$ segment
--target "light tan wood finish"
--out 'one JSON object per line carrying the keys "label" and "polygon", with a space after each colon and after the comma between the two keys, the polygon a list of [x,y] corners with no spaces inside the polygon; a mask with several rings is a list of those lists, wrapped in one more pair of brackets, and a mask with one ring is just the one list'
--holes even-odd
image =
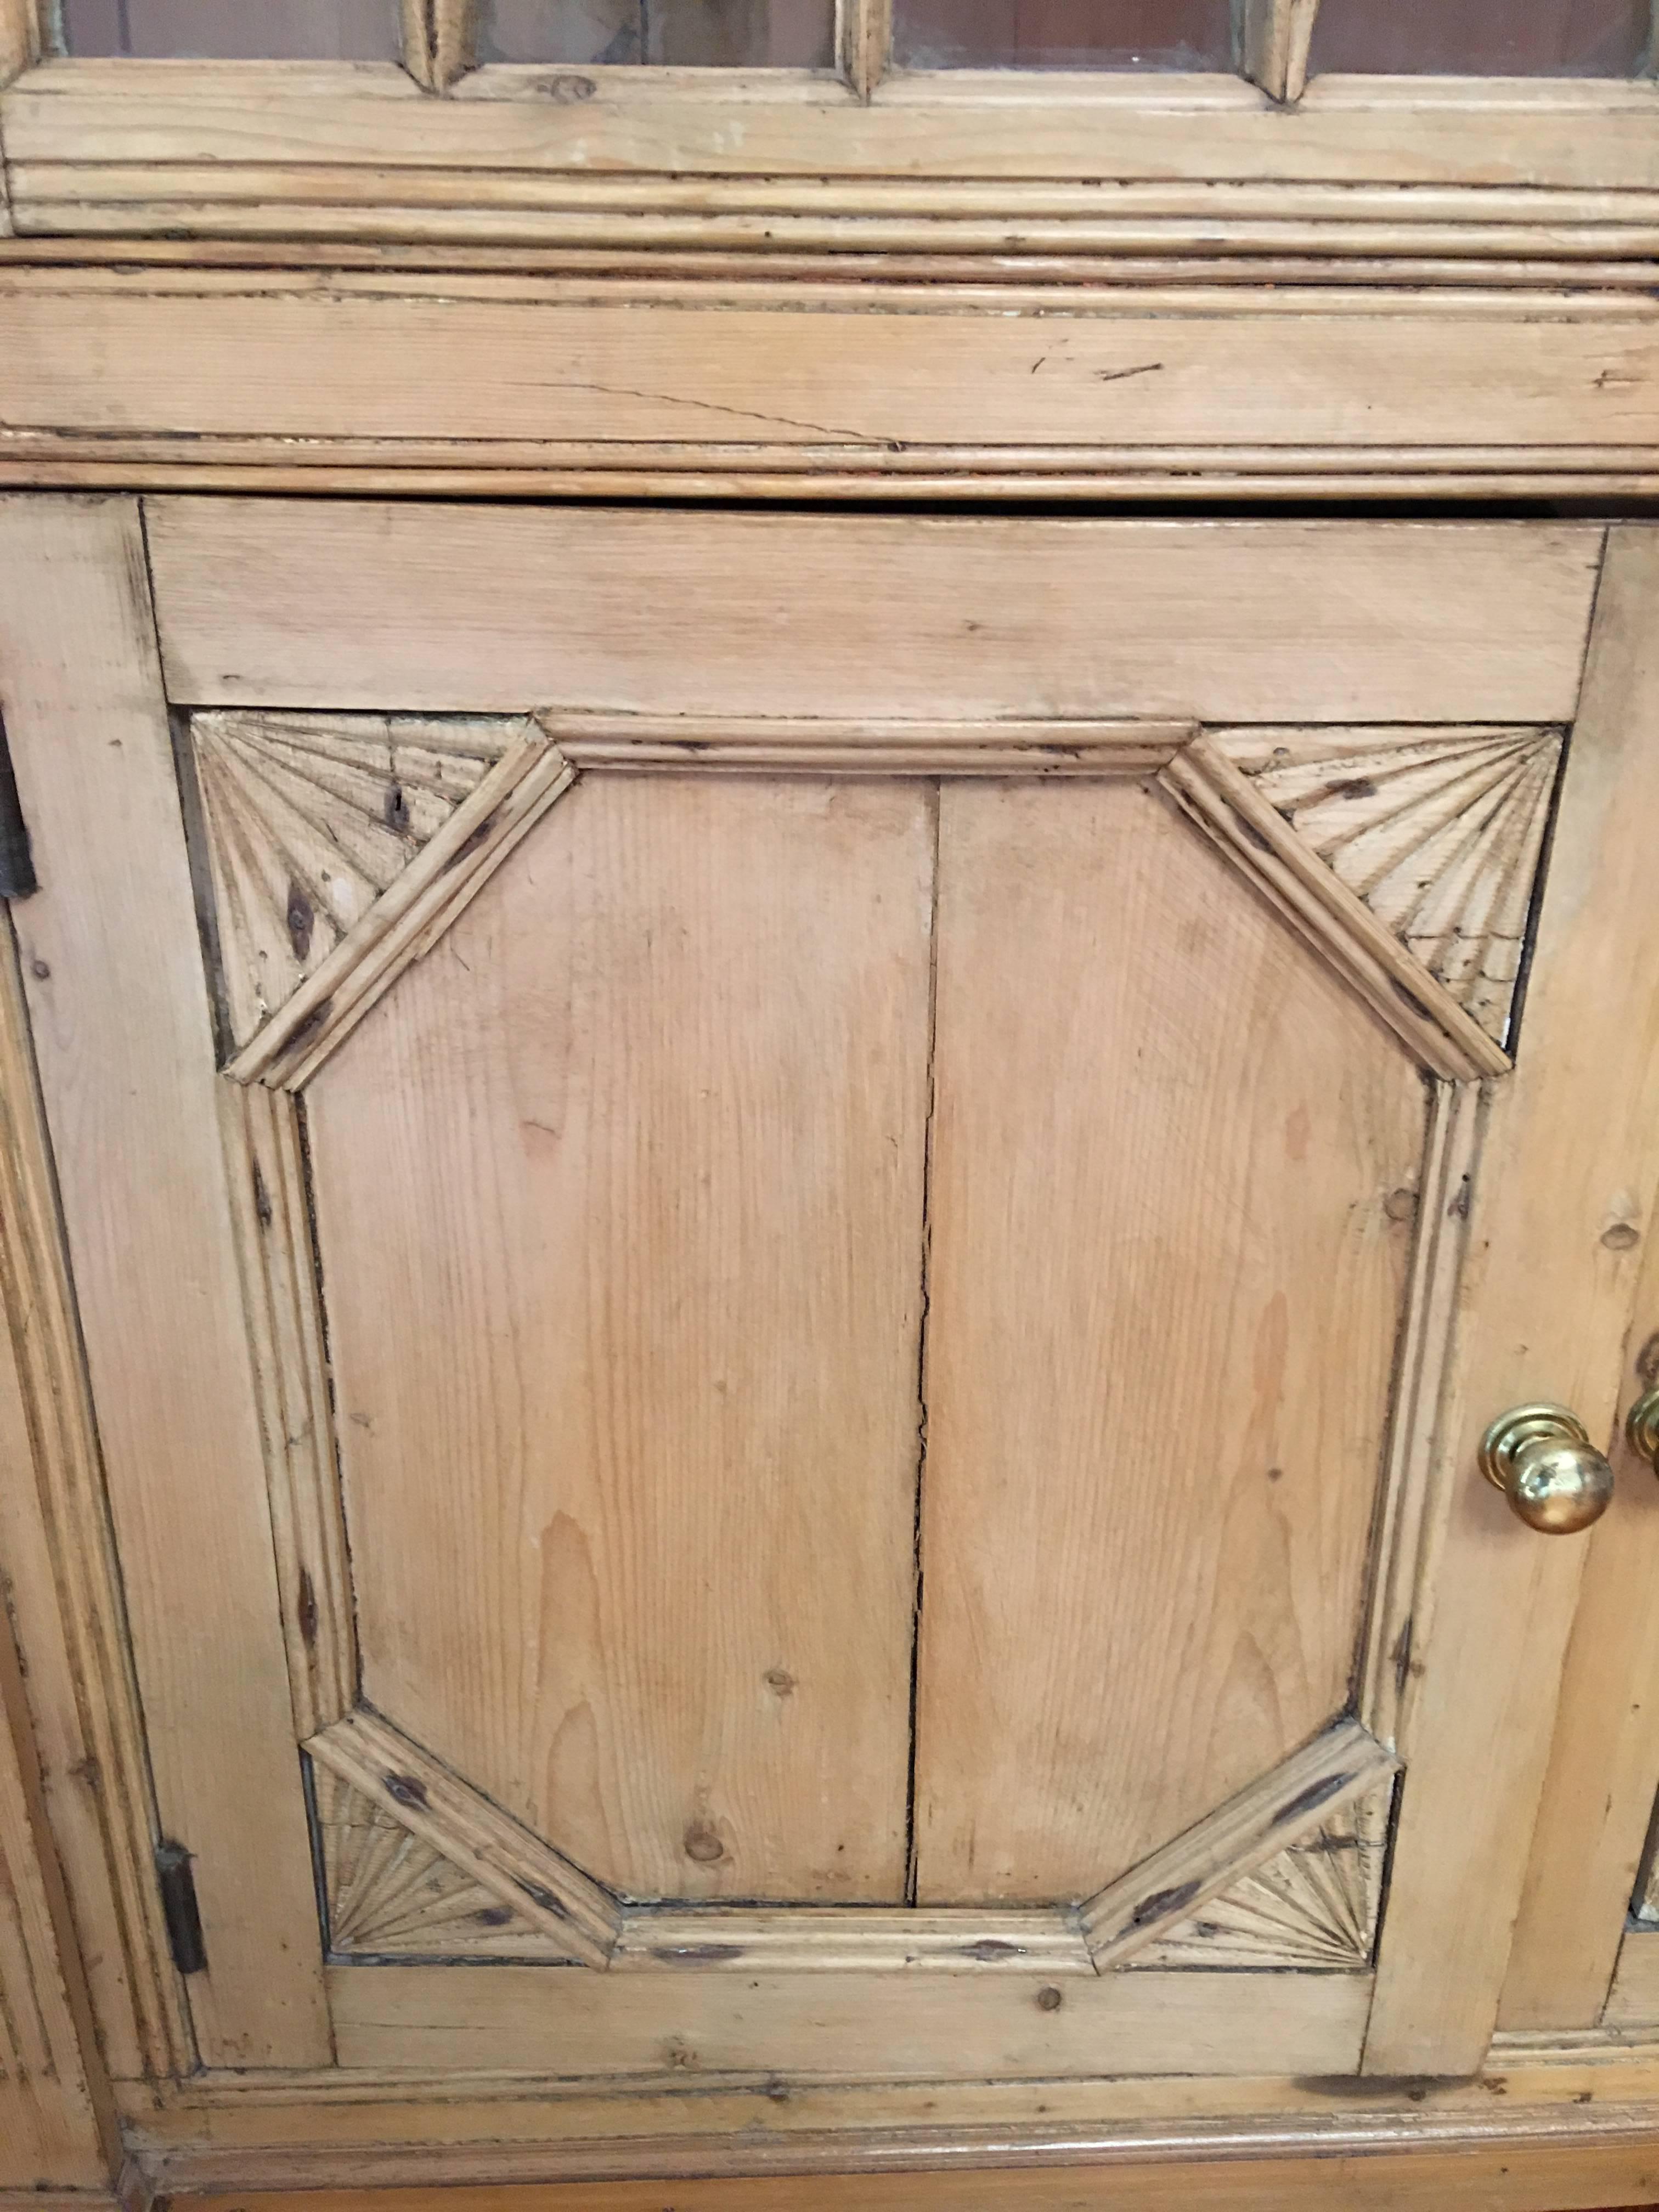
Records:
{"label": "light tan wood finish", "polygon": [[1301,99],[1306,84],[1309,52],[1320,0],[1246,0],[1243,25],[1243,61],[1245,74],[1277,101],[1292,105]]}
{"label": "light tan wood finish", "polygon": [[838,64],[846,82],[861,101],[868,102],[890,64],[892,35],[891,0],[836,0],[836,32]]}
{"label": "light tan wood finish", "polygon": [[[969,718],[1135,714],[1224,720],[1567,720],[1574,705],[1601,532],[1585,525],[1196,524],[702,514],[693,523],[671,513],[158,499],[148,502],[169,696],[179,703],[513,712],[552,699],[634,713]],[[1100,612],[1133,597],[1133,621],[1103,622]]]}
{"label": "light tan wood finish", "polygon": [[[1637,192],[1659,188],[1651,87],[1641,82],[1323,77],[1289,117],[1268,106],[1255,87],[1230,76],[1001,70],[901,73],[866,105],[846,86],[809,71],[590,68],[550,100],[545,65],[493,65],[470,73],[440,107],[392,64],[283,63],[252,76],[246,64],[82,59],[43,63],[7,91],[0,112],[10,163],[57,168],[53,216],[60,229],[98,226],[97,164],[197,165],[206,203],[206,166],[322,164],[388,173],[378,194],[382,208],[400,206],[402,175],[428,168],[456,171],[464,198],[477,204],[491,175],[627,170],[659,178],[685,175],[1128,179],[1507,185]],[[211,234],[210,206],[196,220]]]}
{"label": "light tan wood finish", "polygon": [[621,1917],[612,1897],[523,1829],[377,1716],[360,1710],[311,1739],[305,1748],[313,1760],[328,1768],[405,1828],[425,1839],[532,1927],[560,1943],[564,1960],[599,1966],[606,1962],[620,1933]]}
{"label": "light tan wood finish", "polygon": [[582,783],[312,1084],[307,1100],[368,1699],[592,1873],[634,1895],[902,1900],[903,1883],[933,821],[915,787],[599,776]]}
{"label": "light tan wood finish", "polygon": [[960,1915],[902,1908],[720,1909],[715,1912],[636,1906],[625,1912],[615,1969],[723,1972],[743,1974],[799,1972],[928,1972],[974,1976],[1091,1975],[1097,1971],[1074,1914],[1058,1909],[1001,1909],[968,1931]]}
{"label": "light tan wood finish", "polygon": [[[1611,1983],[1607,1990],[1601,2021],[1609,2029],[1642,2032],[1659,2019],[1659,1942],[1649,1929],[1626,1930],[1619,1948]],[[1598,1927],[1595,1959],[1604,1955],[1606,1945],[1605,1929]]]}
{"label": "light tan wood finish", "polygon": [[0,1485],[0,1555],[11,1617],[27,1661],[26,1692],[55,1852],[64,1869],[106,2063],[118,2075],[177,2071],[193,2064],[196,2054],[149,1867],[155,1812],[92,1405],[87,1383],[14,938],[8,925],[0,947],[0,1272],[8,1338],[0,1357],[0,1409],[8,1480]]}
{"label": "light tan wood finish", "polygon": [[1390,1771],[1308,1832],[1224,1890],[1136,1956],[1136,1969],[1173,1966],[1299,1969],[1356,1972],[1370,1968],[1382,1910],[1394,1795],[1394,1777]]}
{"label": "light tan wood finish", "polygon": [[[1621,1349],[1638,1294],[1640,1247],[1659,1177],[1659,1138],[1650,1105],[1659,1075],[1659,1023],[1644,968],[1626,950],[1659,924],[1644,828],[1659,800],[1659,667],[1650,612],[1659,582],[1659,534],[1631,526],[1612,531],[1537,933],[1536,955],[1516,1070],[1497,1095],[1474,1188],[1470,1243],[1474,1281],[1453,1372],[1447,1439],[1457,1465],[1472,1470],[1480,1433],[1505,1406],[1545,1399],[1571,1406],[1596,1435],[1610,1435],[1620,1384]],[[1425,1646],[1413,1638],[1412,1668],[1421,1667],[1401,1731],[1407,1770],[1366,2065],[1374,2073],[1472,2071],[1491,2033],[1555,1719],[1558,1678],[1535,1655],[1556,1650],[1571,1622],[1586,1547],[1536,1540],[1489,1486],[1468,1477],[1455,1489],[1439,1572],[1440,1596]],[[1596,1109],[1589,1112],[1577,1070],[1593,1070]]]}
{"label": "light tan wood finish", "polygon": [[174,2189],[555,2180],[583,2175],[866,2168],[905,2154],[921,2164],[929,2151],[963,2160],[1066,2141],[1076,2158],[1150,2152],[1188,2158],[1275,2136],[1329,2151],[1401,2139],[1446,2147],[1571,2136],[1583,2144],[1637,2118],[1644,2129],[1659,2081],[1659,2046],[1632,2035],[1601,2032],[1564,2039],[1501,2037],[1486,2069],[1472,2078],[1379,2081],[1351,2075],[1143,2075],[959,2083],[793,2081],[784,2098],[767,2075],[630,2090],[501,2074],[470,2076],[461,2090],[442,2072],[204,2075],[177,2083],[117,2085],[130,2143],[149,2175]]}
{"label": "light tan wood finish", "polygon": [[403,51],[404,66],[421,86],[429,91],[446,92],[463,73],[473,66],[478,0],[402,0]]}
{"label": "light tan wood finish", "polygon": [[1190,817],[1253,881],[1291,927],[1335,969],[1423,1065],[1444,1079],[1475,1079],[1507,1072],[1508,1058],[1452,994],[1407,951],[1392,931],[1282,817],[1215,741],[1201,736],[1172,759],[1159,780]]}
{"label": "light tan wood finish", "polygon": [[[1414,1187],[1425,1137],[1421,1084],[1408,1059],[1158,795],[1125,786],[1007,786],[942,793],[938,999],[917,1756],[918,1893],[922,1902],[1093,1893],[1279,1763],[1340,1709],[1347,1692],[1407,1258],[1407,1234],[1385,1210],[1390,1192]],[[1022,1070],[1020,1082],[985,1083],[987,1066]]]}
{"label": "light tan wood finish", "polygon": [[[768,2173],[764,2178],[672,2180],[672,2204],[689,2212],[1185,2212],[1188,2207],[1224,2207],[1229,2212],[1559,2212],[1650,2197],[1659,2185],[1659,2161],[1632,2125],[1628,2138],[1613,2142],[1330,2152],[1316,2156],[1220,2156],[1203,2162],[1124,2160],[1062,2172],[1003,2167],[996,2172],[912,2170],[880,2175]],[[577,2212],[662,2212],[664,2181],[586,2180],[537,2191],[538,2201]],[[185,2212],[350,2212],[354,2193],[337,2187],[300,2199],[278,2190],[175,2197]],[[416,2186],[386,2192],[386,2212],[514,2212],[522,2199],[503,2189]]]}
{"label": "light tan wood finish", "polygon": [[412,961],[420,958],[501,860],[569,787],[573,776],[561,753],[536,726],[526,724],[513,730],[497,762],[310,975],[291,989],[281,1006],[233,1059],[228,1071],[235,1080],[297,1085],[339,1046]]}
{"label": "light tan wood finish", "polygon": [[[763,290],[683,270],[669,286],[602,278],[324,270],[106,271],[40,267],[0,273],[6,349],[0,478],[23,481],[496,491],[558,486],[684,495],[878,495],[1051,496],[1134,485],[1176,500],[1255,495],[1275,485],[1322,501],[1378,489],[1378,475],[1425,490],[1659,487],[1659,402],[1654,369],[1659,312],[1647,299],[1582,291],[1318,289],[1283,264],[1249,263],[1275,289],[1185,286],[1176,270],[1130,283],[1137,259],[1115,264],[1118,287],[989,284],[991,271],[956,258],[949,305],[936,283],[813,283],[810,259]],[[581,251],[611,267],[638,212],[621,210],[618,243]],[[769,231],[777,218],[762,206],[744,220]]]}
{"label": "light tan wood finish", "polygon": [[840,721],[832,717],[744,720],[683,715],[586,717],[562,713],[544,717],[573,767],[650,772],[680,770],[919,776],[1131,776],[1161,769],[1197,732],[1191,724],[1134,720],[1110,724],[1082,720],[979,722]]}
{"label": "light tan wood finish", "polygon": [[[623,2074],[636,2089],[668,2082],[718,2087],[732,2071],[781,2079],[860,2078],[869,2071],[872,2021],[891,2014],[896,1984],[890,1972],[756,1975],[663,1972],[597,1975],[580,1968],[410,1966],[331,1967],[330,1999],[343,2066],[539,2071],[571,2078]],[[1213,2075],[1261,2070],[1351,2072],[1358,2060],[1370,1988],[1368,1976],[1285,1977],[1265,2007],[1253,1976],[1179,1972],[1065,1977],[922,1974],[902,1981],[904,2033],[882,2065],[889,2078],[939,2081],[1194,2070]],[[1060,2004],[1042,1994],[1059,1987]]]}
{"label": "light tan wood finish", "polygon": [[[1659,1786],[1659,1701],[1651,1693],[1659,1668],[1659,1627],[1650,1595],[1659,1570],[1659,1486],[1650,1467],[1625,1443],[1621,1420],[1609,1442],[1617,1476],[1616,1509],[1592,1536],[1567,1659],[1549,1765],[1504,1990],[1499,2026],[1512,2030],[1589,2027],[1598,2022],[1618,1966],[1619,1982],[1607,2017],[1616,2025],[1659,2018],[1659,1973],[1644,1975],[1645,1931],[1620,1944]],[[1644,1248],[1634,1323],[1626,1349],[1621,1410],[1659,1377],[1659,1242],[1650,1214],[1640,1222]]]}
{"label": "light tan wood finish", "polygon": [[203,2056],[219,2062],[320,2063],[331,2051],[319,1977],[308,1847],[298,1793],[272,1784],[294,1774],[288,1698],[264,1509],[246,1480],[261,1464],[225,1188],[216,1159],[211,1037],[136,502],[12,501],[0,504],[0,657],[7,666],[6,726],[43,887],[17,914],[23,970],[65,1216],[163,1830],[193,1851],[211,1971],[193,1979],[191,2006]]}
{"label": "light tan wood finish", "polygon": [[1212,1899],[1236,1887],[1293,1843],[1313,1837],[1332,1814],[1372,1793],[1395,1769],[1395,1758],[1357,1722],[1345,1718],[1250,1785],[1217,1814],[1152,1856],[1089,1900],[1081,1907],[1081,1924],[1097,1966],[1103,1969],[1182,1928]]}
{"label": "light tan wood finish", "polygon": [[[100,2069],[70,1923],[67,1899],[52,1849],[22,1676],[9,1622],[0,1621],[0,2189],[106,2188],[116,2143],[113,2107]],[[28,1465],[27,1437],[20,1435],[21,1403],[9,1359],[0,1372],[0,1437],[10,1465]],[[20,1462],[9,1457],[20,1443],[24,1449]]]}
{"label": "light tan wood finish", "polygon": [[[40,49],[39,17],[35,0],[0,0],[0,87],[4,85],[40,58]],[[0,175],[0,234],[3,234],[6,228],[3,219],[6,197],[3,177]]]}
{"label": "light tan wood finish", "polygon": [[1467,726],[1449,731],[1266,730],[1218,733],[1216,742],[1226,760],[1452,997],[1486,1035],[1500,1046],[1505,1042],[1526,938],[1528,907],[1559,775],[1563,735],[1550,728],[1483,729]]}
{"label": "light tan wood finish", "polygon": [[1415,1204],[1417,1224],[1407,1304],[1396,1365],[1394,1406],[1375,1544],[1375,1569],[1358,1685],[1357,1710],[1370,1732],[1392,1747],[1399,1741],[1401,1716],[1411,1686],[1413,1645],[1427,1639],[1439,1585],[1439,1565],[1449,1489],[1467,1473],[1443,1448],[1438,1425],[1464,1281],[1471,1184],[1484,1134],[1488,1101],[1485,1086],[1437,1084],[1430,1103],[1428,1139]]}
{"label": "light tan wood finish", "polygon": [[421,723],[394,717],[285,717],[206,714],[191,718],[189,752],[212,877],[228,1012],[234,1041],[240,1047],[296,991],[451,817],[518,734],[511,722],[492,720]]}

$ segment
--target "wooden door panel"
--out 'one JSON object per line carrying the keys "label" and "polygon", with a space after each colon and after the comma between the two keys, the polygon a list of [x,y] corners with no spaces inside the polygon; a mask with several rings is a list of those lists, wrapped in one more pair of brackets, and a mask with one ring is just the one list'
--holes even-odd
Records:
{"label": "wooden door panel", "polygon": [[625,1895],[902,1901],[904,1875],[933,849],[932,799],[919,784],[599,776],[572,792],[331,1059],[306,1095],[366,1698],[524,1822]]}
{"label": "wooden door panel", "polygon": [[938,1006],[917,1761],[918,1897],[925,1903],[1091,1896],[1282,1760],[1344,1706],[1353,1669],[1425,1127],[1423,1079],[1402,1049],[1162,797],[1130,784],[947,786],[941,800]]}
{"label": "wooden door panel", "polygon": [[[165,1660],[171,1627],[142,1577],[138,1669],[216,1942],[246,1985],[273,1948],[302,1993],[326,1990],[335,2051],[348,2066],[545,2066],[680,2081],[699,2069],[1058,2075],[1119,2065],[1352,2070],[1360,2064],[1396,1802],[1404,1807],[1367,2064],[1468,2062],[1491,2021],[1546,1728],[1479,1659],[1558,1660],[1573,1570],[1473,1486],[1473,1439],[1499,1404],[1555,1388],[1592,1412],[1634,1296],[1629,1218],[1648,1204],[1659,1160],[1632,1122],[1591,1148],[1585,1129],[1603,1064],[1644,1065],[1631,952],[1644,880],[1608,809],[1613,677],[1565,739],[1575,706],[1602,533],[1584,526],[1202,526],[159,501],[150,534],[168,696],[131,650],[110,707],[95,653],[53,678],[74,702],[67,744],[29,708],[15,732],[21,786],[48,842],[94,854],[30,983],[99,1389],[131,1307],[139,1379],[239,1443],[146,1476],[120,1418],[129,1562],[177,1591],[174,1553],[199,1517],[224,1585],[203,1603],[243,1700],[264,1700],[231,1755]],[[191,1991],[216,2057],[276,2046],[277,1978],[234,2019]],[[279,1866],[266,1920],[215,1937],[239,1841]],[[1541,1285],[1583,1215],[1619,1230],[1559,1314]],[[143,595],[131,532],[106,532],[105,623]],[[1459,1770],[1479,1770],[1483,1848],[1499,1875],[1469,1897]],[[189,1258],[198,1342],[167,1313],[168,1255]],[[1627,550],[1601,602],[1626,620],[1649,553]],[[270,1732],[284,1647],[292,1726]]]}

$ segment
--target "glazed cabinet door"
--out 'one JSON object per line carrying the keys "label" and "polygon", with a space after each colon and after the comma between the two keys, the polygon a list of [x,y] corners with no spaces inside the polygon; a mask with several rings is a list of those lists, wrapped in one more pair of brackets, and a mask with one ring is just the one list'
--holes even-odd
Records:
{"label": "glazed cabinet door", "polygon": [[1642,827],[1659,782],[1653,532],[1589,526],[1144,523],[26,497],[0,507],[4,722],[40,889],[13,907],[164,1840],[188,1854],[202,1942],[161,1993],[208,2066],[711,2081],[1469,2071],[1493,2026],[1584,1544],[1524,1526],[1476,1465],[1494,1416],[1550,1400],[1583,1424],[1531,1516],[1584,1517],[1598,1497],[1659,1156],[1649,1079],[1659,1024],[1642,970],[1659,907]]}

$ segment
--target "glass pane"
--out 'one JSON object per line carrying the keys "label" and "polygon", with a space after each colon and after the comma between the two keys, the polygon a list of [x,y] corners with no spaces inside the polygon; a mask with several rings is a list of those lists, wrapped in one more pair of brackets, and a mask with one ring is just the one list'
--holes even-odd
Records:
{"label": "glass pane", "polygon": [[834,58],[834,0],[483,0],[478,48],[479,61],[829,68]]}
{"label": "glass pane", "polygon": [[1384,0],[1322,0],[1312,43],[1310,71],[1519,76],[1624,76],[1640,69],[1649,37],[1650,0],[1435,0],[1431,7],[1388,5]]}
{"label": "glass pane", "polygon": [[61,0],[64,46],[70,55],[211,58],[313,58],[396,61],[401,54],[399,0]]}
{"label": "glass pane", "polygon": [[902,67],[994,67],[1229,70],[1233,65],[1231,0],[895,0],[895,59]]}

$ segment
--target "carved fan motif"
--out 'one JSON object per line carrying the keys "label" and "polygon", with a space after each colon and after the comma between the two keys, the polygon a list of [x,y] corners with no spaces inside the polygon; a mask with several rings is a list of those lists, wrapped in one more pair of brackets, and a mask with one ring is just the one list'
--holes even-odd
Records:
{"label": "carved fan motif", "polygon": [[1224,733],[1221,746],[1265,798],[1498,1043],[1504,1041],[1562,741],[1558,731],[1470,729],[1413,738],[1397,732],[1324,730]]}
{"label": "carved fan motif", "polygon": [[1360,1972],[1370,1966],[1380,1911],[1393,1783],[1386,1788],[1344,1808],[1307,1838],[1290,1846],[1204,1906],[1202,1911],[1135,1954],[1129,1967],[1224,1966]]}
{"label": "carved fan motif", "polygon": [[244,1045],[357,924],[501,756],[519,724],[505,719],[417,720],[402,717],[205,712],[192,715],[190,726],[215,896],[234,1042]]}
{"label": "carved fan motif", "polygon": [[313,1784],[325,1874],[331,1949],[337,1954],[456,1956],[547,1960],[567,1955],[558,1944],[510,1910],[496,1895],[394,1820],[386,1811],[325,1767],[313,1766]]}

